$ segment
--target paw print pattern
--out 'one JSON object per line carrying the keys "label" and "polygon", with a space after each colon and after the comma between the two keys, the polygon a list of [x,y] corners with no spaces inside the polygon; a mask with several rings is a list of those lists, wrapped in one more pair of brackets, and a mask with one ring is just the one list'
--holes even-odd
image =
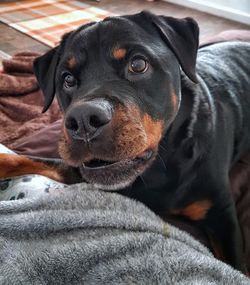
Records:
{"label": "paw print pattern", "polygon": [[38,198],[50,194],[57,192],[58,193],[68,186],[66,185],[52,180],[46,177],[38,175],[26,175],[28,176],[15,177],[8,179],[0,180],[0,201],[17,200],[27,198]]}

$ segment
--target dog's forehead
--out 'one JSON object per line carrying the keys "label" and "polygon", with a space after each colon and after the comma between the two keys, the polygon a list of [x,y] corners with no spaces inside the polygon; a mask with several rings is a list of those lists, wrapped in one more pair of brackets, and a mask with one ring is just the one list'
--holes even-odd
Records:
{"label": "dog's forehead", "polygon": [[130,43],[137,44],[143,44],[149,41],[150,36],[147,31],[146,26],[144,29],[131,20],[124,17],[114,17],[112,18],[108,18],[103,21],[95,23],[79,30],[75,35],[72,40],[72,46],[78,47],[78,48],[82,47],[87,49],[95,47],[101,47],[112,48],[115,46],[124,45]]}

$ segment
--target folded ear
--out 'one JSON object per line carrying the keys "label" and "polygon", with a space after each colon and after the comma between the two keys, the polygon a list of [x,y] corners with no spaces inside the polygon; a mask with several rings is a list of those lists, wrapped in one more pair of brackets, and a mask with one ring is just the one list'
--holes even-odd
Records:
{"label": "folded ear", "polygon": [[40,87],[43,93],[45,98],[43,111],[41,112],[46,112],[49,107],[51,104],[55,95],[55,77],[56,69],[59,59],[58,51],[58,47],[52,49],[43,55],[35,59],[33,66],[34,73],[38,81]]}
{"label": "folded ear", "polygon": [[149,19],[156,27],[160,32],[164,40],[173,52],[177,58],[182,69],[187,76],[194,82],[198,82],[195,69],[196,65],[196,61],[197,53],[199,42],[199,28],[197,23],[194,19],[190,18],[179,19],[171,17],[161,16],[157,16],[147,11],[143,11],[142,14]]}

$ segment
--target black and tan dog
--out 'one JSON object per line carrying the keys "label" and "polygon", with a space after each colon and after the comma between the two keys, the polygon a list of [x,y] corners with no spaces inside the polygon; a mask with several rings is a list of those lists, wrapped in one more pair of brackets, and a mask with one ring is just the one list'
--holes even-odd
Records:
{"label": "black and tan dog", "polygon": [[228,173],[232,164],[250,148],[250,44],[233,42],[216,44],[200,49],[197,58],[198,40],[198,27],[195,21],[190,18],[180,19],[154,15],[148,12],[144,12],[134,15],[108,18],[101,22],[87,24],[64,36],[61,44],[35,61],[34,70],[45,96],[45,112],[56,95],[64,115],[64,120],[60,150],[64,163],[53,162],[46,164],[20,156],[0,155],[0,176],[4,177],[29,173],[39,173],[67,183],[74,183],[84,181],[98,185],[103,190],[113,190],[141,201],[159,214],[169,213],[182,215],[192,220],[205,229],[219,244],[226,261],[237,269],[244,271],[244,266],[240,231],[230,191]]}

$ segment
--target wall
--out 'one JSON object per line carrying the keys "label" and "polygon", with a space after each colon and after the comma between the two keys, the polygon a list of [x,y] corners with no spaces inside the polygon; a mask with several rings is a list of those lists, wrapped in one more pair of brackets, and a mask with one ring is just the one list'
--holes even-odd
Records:
{"label": "wall", "polygon": [[226,18],[250,25],[250,0],[165,0],[165,1],[196,9],[202,11]]}

